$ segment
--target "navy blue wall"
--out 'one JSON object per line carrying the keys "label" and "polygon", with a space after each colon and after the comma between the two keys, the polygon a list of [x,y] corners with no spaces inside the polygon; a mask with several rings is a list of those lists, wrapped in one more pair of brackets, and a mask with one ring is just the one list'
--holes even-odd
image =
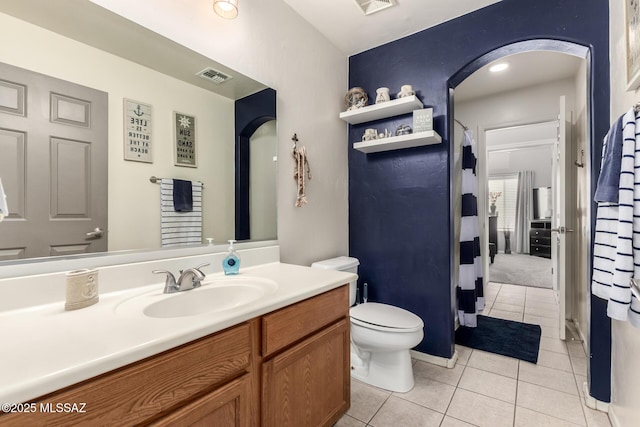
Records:
{"label": "navy blue wall", "polygon": [[[435,129],[443,138],[443,144],[366,155],[350,148],[349,159],[350,253],[361,260],[359,283],[368,282],[370,300],[393,304],[417,313],[425,322],[425,338],[416,350],[443,357],[451,357],[454,349],[454,299],[452,295],[452,220],[450,193],[451,184],[450,167],[452,148],[449,143],[448,90],[449,80],[475,59],[506,45],[531,39],[552,39],[572,42],[590,47],[592,58],[592,153],[601,152],[601,139],[609,127],[609,46],[608,41],[609,13],[607,0],[538,0],[531,2],[505,0],[496,4],[410,36],[351,57],[349,61],[349,87],[360,86],[368,92],[370,100],[375,100],[375,88],[386,86],[396,93],[402,84],[412,84],[423,104],[434,107]],[[593,349],[591,365],[606,373],[592,380],[592,396],[604,401],[609,401],[610,326],[596,302],[592,316],[592,337],[600,346]],[[365,128],[372,127],[393,131],[401,123],[412,124],[409,115],[349,127],[349,144],[360,140]],[[595,180],[600,166],[593,164]]]}

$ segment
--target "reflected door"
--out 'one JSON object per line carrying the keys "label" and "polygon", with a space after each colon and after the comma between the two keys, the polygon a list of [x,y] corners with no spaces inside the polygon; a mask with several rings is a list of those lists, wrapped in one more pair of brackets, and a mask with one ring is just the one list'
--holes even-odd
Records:
{"label": "reflected door", "polygon": [[0,175],[7,198],[10,215],[0,223],[0,260],[53,256],[107,251],[107,242],[105,232],[107,225],[107,160],[108,128],[107,117],[108,97],[106,93],[30,71],[0,63]]}

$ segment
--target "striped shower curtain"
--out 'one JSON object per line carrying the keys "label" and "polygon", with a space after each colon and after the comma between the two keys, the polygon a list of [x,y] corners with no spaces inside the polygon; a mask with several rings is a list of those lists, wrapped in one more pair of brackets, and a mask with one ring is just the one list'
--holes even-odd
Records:
{"label": "striped shower curtain", "polygon": [[476,145],[470,130],[465,130],[463,138],[462,154],[461,201],[460,252],[459,279],[457,288],[458,310],[459,322],[461,326],[477,327],[477,312],[482,311],[484,307],[482,265],[480,248],[477,195],[478,183],[476,172]]}

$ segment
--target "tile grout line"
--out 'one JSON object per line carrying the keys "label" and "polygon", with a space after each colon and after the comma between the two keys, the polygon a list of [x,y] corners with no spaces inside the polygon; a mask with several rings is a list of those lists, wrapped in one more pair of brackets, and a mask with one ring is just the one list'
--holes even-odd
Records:
{"label": "tile grout line", "polygon": [[372,416],[366,424],[366,426],[370,426],[370,423],[380,411],[387,402],[389,399],[393,394],[393,392],[391,392],[386,398],[384,401]]}
{"label": "tile grout line", "polygon": [[[458,379],[456,383],[454,392],[445,410],[442,422],[440,423],[444,422],[445,417],[446,417],[449,410],[452,402],[456,393],[459,388],[459,384],[464,373],[467,367],[467,364],[464,365],[462,365],[463,369],[459,379]],[[469,358],[467,359],[467,363],[471,357],[471,356],[475,350],[472,349],[471,353],[469,354]]]}

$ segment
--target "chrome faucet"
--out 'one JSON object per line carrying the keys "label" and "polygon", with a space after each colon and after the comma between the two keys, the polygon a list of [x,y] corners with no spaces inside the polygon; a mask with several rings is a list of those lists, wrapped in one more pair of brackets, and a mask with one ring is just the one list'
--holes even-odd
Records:
{"label": "chrome faucet", "polygon": [[152,273],[157,274],[166,274],[164,293],[173,293],[190,290],[201,286],[201,282],[206,276],[200,269],[203,267],[210,265],[210,263],[205,263],[193,268],[189,268],[185,270],[180,270],[180,275],[177,283],[175,277],[170,271],[162,270],[153,270]]}

